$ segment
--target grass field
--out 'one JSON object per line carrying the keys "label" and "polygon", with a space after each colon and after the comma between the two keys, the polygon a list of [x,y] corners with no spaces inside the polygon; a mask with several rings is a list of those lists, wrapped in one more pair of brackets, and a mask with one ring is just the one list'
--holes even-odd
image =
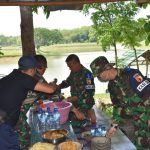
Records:
{"label": "grass field", "polygon": [[[97,45],[97,43],[72,43],[70,44],[59,44],[47,46],[40,47],[40,51],[37,51],[36,50],[37,55],[39,52],[41,52],[46,55],[64,55],[66,53],[74,53],[87,52],[91,52],[102,51],[102,49],[100,45]],[[22,55],[22,48],[18,46],[14,47],[13,46],[9,47],[2,47],[0,51],[1,52],[5,55],[0,56],[1,57],[9,57],[18,56]],[[144,43],[141,43],[141,47],[138,47],[138,49],[149,49],[149,48],[147,45],[146,47]],[[123,48],[120,43],[119,45],[118,43],[117,48],[118,46],[118,50],[123,49]],[[111,49],[113,49],[112,47]]]}
{"label": "grass field", "polygon": [[[41,47],[39,52],[37,50],[37,53],[41,52],[44,54],[49,55],[62,55],[66,53],[72,53],[87,52],[100,51],[102,50],[100,46],[95,43],[76,43],[72,44],[60,44],[47,46]],[[0,52],[4,53],[5,54],[1,57],[6,57],[10,56],[8,57],[18,56],[22,55],[22,51],[21,47],[2,47],[2,51],[1,49]]]}

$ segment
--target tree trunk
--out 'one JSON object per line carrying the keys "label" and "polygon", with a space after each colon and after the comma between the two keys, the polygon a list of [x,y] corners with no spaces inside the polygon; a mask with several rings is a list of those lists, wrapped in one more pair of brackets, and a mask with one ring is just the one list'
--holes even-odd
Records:
{"label": "tree trunk", "polygon": [[36,52],[35,51],[34,37],[33,28],[33,20],[32,11],[32,7],[28,6],[20,6],[21,23],[20,28],[21,26],[21,33],[22,49],[22,54],[25,55],[35,55]]}
{"label": "tree trunk", "polygon": [[115,55],[115,60],[116,68],[118,68],[118,60],[117,51],[117,47],[115,42],[114,41],[114,45]]}
{"label": "tree trunk", "polygon": [[136,61],[137,69],[139,69],[138,59],[137,54],[135,47],[133,47],[134,53],[135,53],[135,57]]}

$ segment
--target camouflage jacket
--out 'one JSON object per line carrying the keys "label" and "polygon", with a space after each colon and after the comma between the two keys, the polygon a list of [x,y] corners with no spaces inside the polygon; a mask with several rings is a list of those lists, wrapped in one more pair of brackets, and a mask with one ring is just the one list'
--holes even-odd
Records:
{"label": "camouflage jacket", "polygon": [[66,88],[70,86],[71,97],[72,96],[76,96],[78,97],[77,106],[78,107],[81,109],[91,109],[95,103],[93,97],[95,93],[95,88],[94,79],[92,74],[89,70],[82,66],[82,68],[79,72],[73,73],[75,72],[71,72],[69,76],[66,80],[61,83],[61,88]]}
{"label": "camouflage jacket", "polygon": [[[110,97],[114,107],[113,112],[113,116],[115,121],[119,123],[123,122],[125,118],[133,117],[137,118],[136,117],[142,116],[143,112],[145,117],[146,114],[146,116],[150,115],[149,108],[150,110],[150,95],[145,99],[140,98],[137,93],[136,93],[131,85],[130,78],[126,71],[122,69],[118,69],[118,75],[115,80],[113,80],[109,81],[108,88],[108,89],[110,93]],[[147,93],[150,93],[150,88],[149,88]]]}

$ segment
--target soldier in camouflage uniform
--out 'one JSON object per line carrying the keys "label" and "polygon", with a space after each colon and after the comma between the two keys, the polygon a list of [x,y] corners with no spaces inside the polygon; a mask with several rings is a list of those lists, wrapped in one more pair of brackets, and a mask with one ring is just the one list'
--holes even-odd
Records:
{"label": "soldier in camouflage uniform", "polygon": [[[32,105],[33,107],[33,101],[30,102],[24,103],[23,104],[20,111],[19,121],[17,123],[16,127],[16,131],[18,132],[20,144],[20,148],[23,150],[27,150],[30,145],[30,127],[27,121],[27,117],[26,115],[29,110]],[[36,68],[36,73],[34,77],[36,79],[40,82],[46,83],[48,82],[44,79],[43,74],[44,74],[47,67],[47,62],[46,58],[42,55],[35,55],[34,57],[36,60],[38,64],[38,68]],[[37,96],[37,99],[45,98],[46,100],[46,94],[41,92],[36,92]]]}
{"label": "soldier in camouflage uniform", "polygon": [[39,65],[40,66],[36,69],[36,73],[34,77],[35,78],[39,81],[42,82],[47,83],[47,82],[43,76],[47,68],[47,61],[45,57],[46,56],[40,55],[36,55],[34,56]]}
{"label": "soldier in camouflage uniform", "polygon": [[150,148],[150,83],[149,79],[143,76],[139,70],[135,69],[117,69],[112,66],[105,57],[101,56],[100,56],[93,61],[90,66],[93,72],[94,76],[98,76],[96,77],[101,81],[109,81],[108,85],[108,89],[110,93],[110,97],[114,106],[113,115],[115,123],[116,122],[120,124],[121,123],[126,124],[126,122],[124,122],[128,117],[132,117],[133,119],[135,136],[134,143],[136,146],[138,150],[149,150]]}
{"label": "soldier in camouflage uniform", "polygon": [[59,87],[60,89],[69,87],[70,85],[71,93],[71,97],[68,97],[67,100],[73,104],[73,108],[71,112],[69,117],[71,120],[72,125],[75,127],[79,127],[85,124],[87,120],[90,120],[92,124],[96,122],[96,118],[94,110],[92,108],[95,103],[93,98],[95,91],[94,79],[93,78],[92,73],[81,64],[79,59],[77,55],[72,54],[67,57],[66,62],[71,71],[69,77],[59,85]]}

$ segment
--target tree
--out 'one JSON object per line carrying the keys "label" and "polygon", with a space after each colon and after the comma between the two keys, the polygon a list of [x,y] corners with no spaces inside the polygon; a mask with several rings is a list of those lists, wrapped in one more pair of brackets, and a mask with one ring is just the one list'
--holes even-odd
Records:
{"label": "tree", "polygon": [[20,6],[21,22],[21,33],[22,49],[23,55],[35,55],[35,47],[34,43],[33,28],[33,20],[32,11],[32,7],[28,6]]}
{"label": "tree", "polygon": [[138,47],[142,44],[140,44],[143,39],[144,35],[145,37],[145,32],[143,27],[145,22],[145,20],[146,19],[142,18],[138,20],[128,20],[124,22],[124,20],[120,20],[120,24],[123,26],[121,26],[122,32],[121,36],[122,38],[123,45],[125,45],[125,46],[130,48],[134,50],[135,57],[136,61],[137,67],[139,70],[138,60],[137,56],[136,47]]}
{"label": "tree", "polygon": [[150,41],[150,16],[147,16],[147,17],[146,21],[144,25],[144,29],[146,33],[147,36],[145,42],[146,45],[149,45]]}
{"label": "tree", "polygon": [[0,46],[5,46],[6,44],[6,37],[4,35],[0,35]]}
{"label": "tree", "polygon": [[117,2],[115,3],[111,3],[95,4],[85,5],[83,9],[83,13],[87,15],[90,13],[90,9],[94,10],[93,11],[91,15],[91,18],[93,22],[93,28],[95,31],[95,35],[97,39],[97,43],[102,45],[103,50],[107,50],[111,47],[109,46],[113,46],[115,53],[115,58],[116,66],[118,66],[117,59],[117,42],[121,42],[122,38],[121,40],[122,27],[121,29],[120,19],[122,18],[122,20],[126,21],[129,19],[131,20],[135,15],[137,13],[138,9],[137,5],[133,2]]}
{"label": "tree", "polygon": [[56,29],[52,30],[50,30],[50,35],[49,40],[50,38],[50,43],[53,44],[63,43],[64,40],[62,35],[60,31]]}
{"label": "tree", "polygon": [[51,30],[44,28],[35,28],[34,31],[34,35],[35,43],[37,50],[39,50],[41,46],[47,46],[53,44],[61,43],[63,41],[63,37],[59,30]]}
{"label": "tree", "polygon": [[35,43],[37,50],[39,50],[41,46],[50,45],[50,39],[49,38],[50,34],[50,30],[45,28],[35,28],[34,31],[34,35]]}
{"label": "tree", "polygon": [[89,41],[89,27],[83,27],[81,28],[74,29],[72,34],[71,37],[72,42],[83,42],[81,43]]}

